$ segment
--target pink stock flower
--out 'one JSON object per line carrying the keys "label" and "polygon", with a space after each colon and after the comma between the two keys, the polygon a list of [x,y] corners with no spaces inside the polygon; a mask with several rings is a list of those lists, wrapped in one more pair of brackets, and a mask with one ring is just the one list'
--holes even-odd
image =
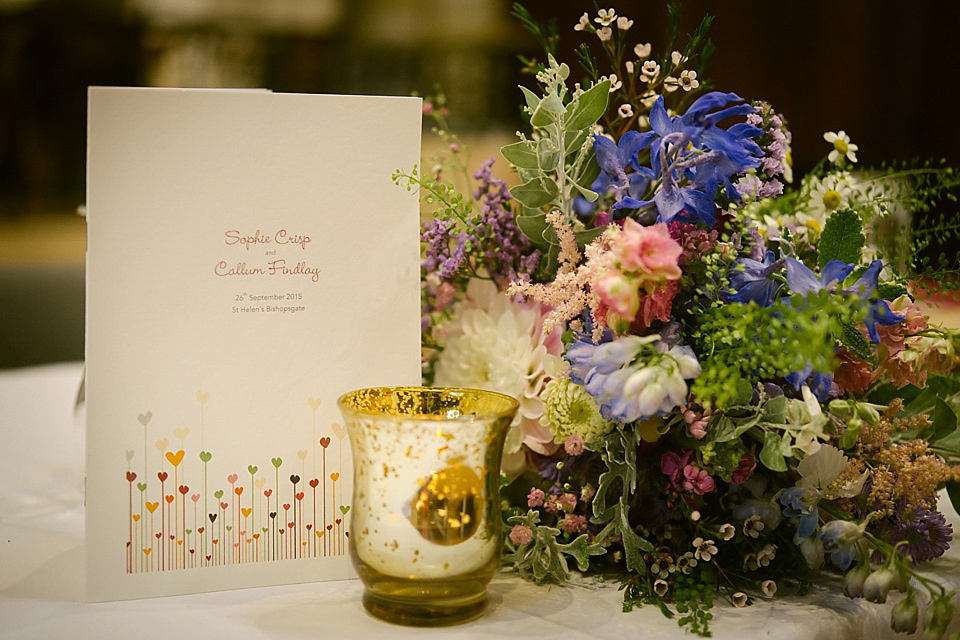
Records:
{"label": "pink stock flower", "polygon": [[587,528],[587,524],[585,516],[581,515],[576,515],[568,513],[559,523],[560,529],[567,533],[581,533],[585,532]]}
{"label": "pink stock flower", "polygon": [[528,495],[527,502],[529,507],[538,507],[543,505],[545,496],[544,492],[540,489],[536,488],[532,488]]}
{"label": "pink stock flower", "polygon": [[624,223],[621,234],[612,243],[611,250],[619,261],[623,270],[642,273],[643,279],[658,280],[674,280],[680,278],[681,272],[678,263],[682,248],[670,235],[667,225],[662,223],[644,227],[629,217]]}
{"label": "pink stock flower", "polygon": [[715,491],[716,487],[713,477],[709,475],[707,471],[700,469],[694,465],[689,464],[684,467],[683,472],[684,479],[681,485],[682,489],[692,492],[698,495]]}
{"label": "pink stock flower", "polygon": [[578,434],[573,434],[568,437],[564,443],[564,450],[570,455],[575,456],[581,454],[584,450],[584,444],[582,436]]}
{"label": "pink stock flower", "polygon": [[714,480],[707,471],[700,469],[690,461],[693,455],[693,450],[688,450],[682,456],[672,452],[665,453],[661,460],[661,471],[670,478],[670,484],[675,489],[690,492],[699,495],[715,491],[716,485]]}
{"label": "pink stock flower", "polygon": [[618,270],[613,269],[609,271],[602,277],[592,283],[592,291],[597,295],[608,310],[617,314],[629,322],[633,321],[640,305],[640,300],[638,284],[635,280],[626,276]]}
{"label": "pink stock flower", "polygon": [[512,542],[519,545],[527,544],[533,540],[533,533],[531,528],[526,525],[520,525],[518,524],[513,527],[509,535]]}

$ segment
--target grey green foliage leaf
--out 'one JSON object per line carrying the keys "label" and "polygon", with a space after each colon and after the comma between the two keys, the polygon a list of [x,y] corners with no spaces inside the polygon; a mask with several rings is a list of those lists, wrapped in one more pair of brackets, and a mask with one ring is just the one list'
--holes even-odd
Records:
{"label": "grey green foliage leaf", "polygon": [[827,220],[822,231],[818,248],[818,264],[821,269],[830,261],[837,260],[847,263],[857,264],[860,260],[865,241],[860,217],[855,211],[847,209],[834,212]]}

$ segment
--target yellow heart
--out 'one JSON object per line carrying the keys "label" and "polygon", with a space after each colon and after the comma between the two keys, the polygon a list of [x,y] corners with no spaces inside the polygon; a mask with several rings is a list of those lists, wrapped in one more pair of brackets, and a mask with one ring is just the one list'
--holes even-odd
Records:
{"label": "yellow heart", "polygon": [[316,398],[311,396],[307,398],[307,402],[310,407],[315,410],[321,405],[321,398]]}
{"label": "yellow heart", "polygon": [[331,427],[335,435],[341,440],[346,437],[347,433],[346,428],[339,424],[335,423],[331,425]]}
{"label": "yellow heart", "polygon": [[157,509],[159,505],[159,501],[157,502],[146,502],[145,505],[149,512],[152,513]]}
{"label": "yellow heart", "polygon": [[304,449],[298,451],[298,456],[301,460],[305,460],[309,453],[308,450]]}
{"label": "yellow heart", "polygon": [[182,460],[184,456],[184,450],[178,450],[175,454],[171,452],[167,452],[166,455],[167,460],[175,467],[179,465]]}
{"label": "yellow heart", "polygon": [[178,428],[173,430],[173,435],[178,439],[182,441],[186,439],[189,434],[190,430],[186,427],[181,427],[183,428]]}
{"label": "yellow heart", "polygon": [[205,391],[197,391],[195,395],[197,399],[201,405],[205,404],[210,398],[210,393]]}
{"label": "yellow heart", "polygon": [[163,451],[167,449],[169,442],[167,438],[161,438],[155,442],[156,449]]}
{"label": "yellow heart", "polygon": [[335,482],[339,479],[340,475],[340,474],[335,472],[330,474],[330,477],[333,482]]}
{"label": "yellow heart", "polygon": [[266,481],[266,477],[259,477],[255,482],[256,488],[261,489],[264,485]]}
{"label": "yellow heart", "polygon": [[140,518],[140,514],[133,514],[133,516],[132,517],[135,522],[138,522]]}
{"label": "yellow heart", "polygon": [[242,513],[244,517],[249,517],[249,516],[252,512],[252,508],[241,508]]}

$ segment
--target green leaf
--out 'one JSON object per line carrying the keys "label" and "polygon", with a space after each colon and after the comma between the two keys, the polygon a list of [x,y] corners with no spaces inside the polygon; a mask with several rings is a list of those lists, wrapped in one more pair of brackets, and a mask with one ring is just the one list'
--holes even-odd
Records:
{"label": "green leaf", "polygon": [[537,148],[536,152],[540,170],[543,172],[550,172],[556,169],[561,159],[560,151],[547,139],[541,139],[537,144]]}
{"label": "green leaf", "polygon": [[559,189],[556,183],[551,179],[542,177],[540,178],[535,178],[523,184],[513,187],[510,191],[512,197],[525,206],[536,209],[553,202],[559,194]]}
{"label": "green leaf", "polygon": [[519,86],[524,96],[527,106],[531,112],[535,111],[540,102],[540,97],[536,95],[533,91],[523,86]]}
{"label": "green leaf", "polygon": [[564,125],[567,131],[584,129],[594,124],[602,116],[606,109],[609,96],[610,80],[605,80],[585,92],[567,106]]}
{"label": "green leaf", "polygon": [[946,490],[955,511],[960,513],[960,482],[954,481],[946,483]]}
{"label": "green leaf", "polygon": [[551,93],[543,98],[537,106],[531,118],[531,125],[535,127],[544,127],[557,121],[560,115],[564,113],[564,108],[561,99],[555,93]]}
{"label": "green leaf", "polygon": [[865,360],[870,360],[873,356],[873,350],[870,344],[857,329],[851,324],[846,322],[842,322],[842,332],[839,337],[842,344],[849,349],[852,353]]}
{"label": "green leaf", "polygon": [[764,406],[763,417],[763,421],[775,424],[784,424],[787,399],[785,396],[778,396],[767,401]]}
{"label": "green leaf", "polygon": [[881,283],[877,288],[878,297],[885,300],[894,300],[903,295],[908,293],[907,288],[900,284],[888,283]]}
{"label": "green leaf", "polygon": [[821,270],[830,260],[839,260],[843,262],[857,264],[860,260],[865,241],[862,229],[862,224],[859,216],[854,210],[841,210],[835,212],[828,218],[820,237],[818,260],[818,264]]}
{"label": "green leaf", "polygon": [[548,239],[547,234],[548,230],[552,232],[550,226],[545,219],[545,213],[541,211],[532,209],[526,209],[527,215],[517,215],[516,220],[517,225],[524,234],[536,247],[542,251],[547,251],[553,243]]}
{"label": "green leaf", "polygon": [[513,165],[520,168],[532,170],[538,169],[538,161],[535,142],[531,141],[521,141],[501,147],[501,153],[505,159]]}
{"label": "green leaf", "polygon": [[941,398],[937,397],[935,403],[932,419],[927,440],[934,443],[947,438],[952,435],[957,431],[958,423],[957,415],[951,407]]}
{"label": "green leaf", "polygon": [[774,432],[769,430],[764,430],[764,443],[759,457],[762,463],[768,468],[773,471],[786,471],[787,467],[784,457],[781,451],[782,438]]}
{"label": "green leaf", "polygon": [[565,155],[569,155],[578,150],[583,144],[589,134],[589,130],[568,131],[564,133],[564,151]]}

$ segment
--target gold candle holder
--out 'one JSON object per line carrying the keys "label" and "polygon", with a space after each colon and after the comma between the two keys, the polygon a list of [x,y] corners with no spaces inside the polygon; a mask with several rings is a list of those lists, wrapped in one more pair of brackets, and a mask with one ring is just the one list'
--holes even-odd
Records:
{"label": "gold candle holder", "polygon": [[505,434],[519,407],[514,397],[481,390],[416,387],[362,389],[345,394],[337,401],[350,437],[354,464],[352,514],[349,548],[353,564],[364,585],[363,606],[374,616],[394,623],[418,626],[444,626],[479,618],[487,604],[486,586],[498,567],[502,541],[499,496],[499,471]]}

